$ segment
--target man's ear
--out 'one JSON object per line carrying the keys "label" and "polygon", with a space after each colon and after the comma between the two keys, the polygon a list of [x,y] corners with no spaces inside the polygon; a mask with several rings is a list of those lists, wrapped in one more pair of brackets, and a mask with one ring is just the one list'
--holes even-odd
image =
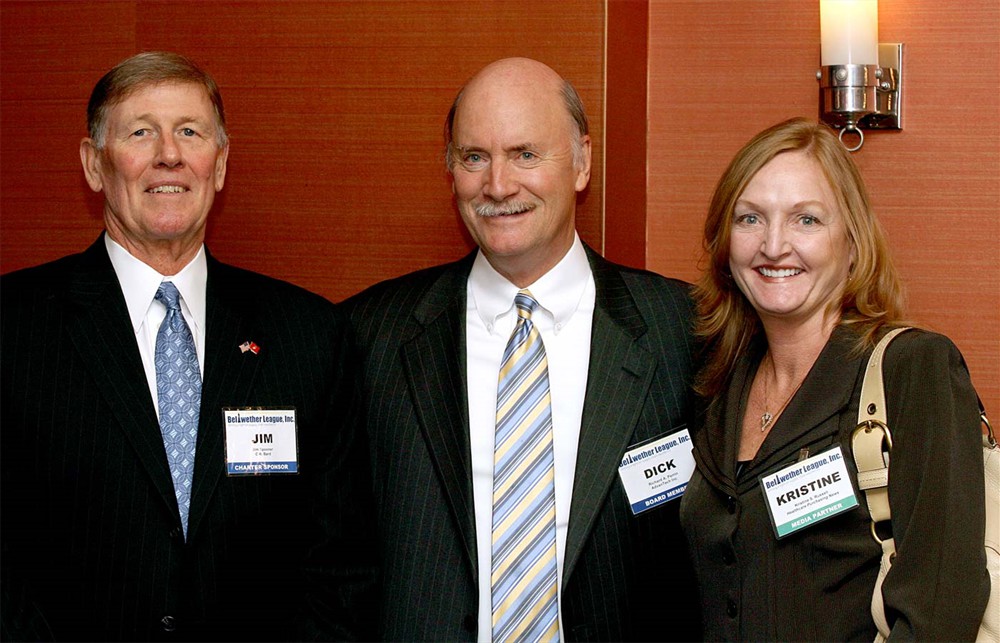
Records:
{"label": "man's ear", "polygon": [[592,155],[591,143],[591,139],[589,135],[585,135],[580,138],[581,153],[577,169],[577,177],[575,187],[577,192],[583,191],[587,186],[590,180]]}
{"label": "man's ear", "polygon": [[101,153],[92,139],[88,137],[81,140],[80,147],[80,159],[87,182],[93,191],[100,192],[103,186],[101,175]]}
{"label": "man's ear", "polygon": [[215,175],[215,188],[216,192],[221,191],[224,185],[226,173],[229,148],[228,142],[223,149],[219,153],[216,160]]}

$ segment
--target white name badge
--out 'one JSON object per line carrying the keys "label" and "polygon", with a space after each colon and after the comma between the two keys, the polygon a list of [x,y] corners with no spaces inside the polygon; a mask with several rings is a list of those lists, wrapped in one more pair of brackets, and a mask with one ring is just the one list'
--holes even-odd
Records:
{"label": "white name badge", "polygon": [[247,408],[241,409],[223,408],[226,443],[226,456],[227,476],[298,473],[297,431],[294,408]]}
{"label": "white name badge", "polygon": [[778,539],[858,506],[858,500],[839,446],[796,463],[777,472],[760,477],[760,483],[766,498],[770,517]]}
{"label": "white name badge", "polygon": [[674,433],[631,447],[624,455],[618,471],[634,516],[683,495],[695,467],[692,445],[688,429],[684,428]]}

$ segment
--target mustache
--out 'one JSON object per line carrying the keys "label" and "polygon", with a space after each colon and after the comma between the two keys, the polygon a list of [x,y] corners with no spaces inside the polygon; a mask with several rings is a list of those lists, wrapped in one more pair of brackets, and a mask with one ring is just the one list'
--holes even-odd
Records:
{"label": "mustache", "polygon": [[476,205],[474,209],[477,215],[485,217],[491,217],[518,214],[534,209],[534,205],[528,202],[520,201],[505,201],[507,202],[495,203],[487,202]]}

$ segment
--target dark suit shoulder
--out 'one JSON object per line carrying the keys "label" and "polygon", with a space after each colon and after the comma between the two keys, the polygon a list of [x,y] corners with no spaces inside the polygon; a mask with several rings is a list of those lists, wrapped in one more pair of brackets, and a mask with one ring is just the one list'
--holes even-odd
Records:
{"label": "dark suit shoulder", "polygon": [[653,294],[666,298],[672,303],[680,304],[687,308],[693,307],[692,290],[692,285],[682,280],[664,276],[647,270],[625,269],[622,274],[625,281],[634,294],[641,295],[647,297]]}
{"label": "dark suit shoulder", "polygon": [[644,317],[654,323],[671,322],[681,322],[687,335],[693,334],[695,308],[691,284],[675,278],[668,277],[648,271],[629,268],[622,268],[622,279]]}
{"label": "dark suit shoulder", "polygon": [[604,260],[607,266],[616,270],[622,274],[626,279],[647,282],[651,284],[660,284],[666,287],[680,288],[686,290],[691,288],[691,284],[685,281],[676,278],[670,277],[645,269],[631,267]]}
{"label": "dark suit shoulder", "polygon": [[53,261],[7,273],[0,277],[0,295],[5,303],[26,297],[35,298],[48,296],[65,289],[68,277],[79,269],[83,255],[79,253],[66,256]]}
{"label": "dark suit shoulder", "polygon": [[364,328],[387,317],[402,319],[409,319],[419,307],[427,322],[460,298],[464,301],[467,279],[475,254],[473,253],[460,261],[433,266],[380,282],[342,302],[347,314],[355,325]]}
{"label": "dark suit shoulder", "polygon": [[415,271],[376,283],[343,301],[343,305],[350,309],[383,305],[401,298],[412,300],[419,300],[424,293],[446,272],[450,269],[454,269],[460,262],[455,262],[433,266]]}
{"label": "dark suit shoulder", "polygon": [[[216,278],[222,286],[254,298],[272,298],[323,309],[328,309],[334,307],[334,303],[320,295],[293,283],[266,275],[227,264],[217,262],[210,265],[209,282]],[[213,273],[212,267],[219,272]]]}
{"label": "dark suit shoulder", "polygon": [[676,291],[686,295],[691,291],[692,287],[690,283],[676,278],[670,277],[648,270],[625,266],[604,260],[606,266],[618,271],[628,283],[635,284],[640,287]]}
{"label": "dark suit shoulder", "polygon": [[619,279],[643,312],[673,310],[685,317],[691,317],[694,312],[691,284],[678,279],[669,277],[647,270],[625,266],[608,261],[588,247],[588,255],[599,291],[604,291],[608,296],[615,297]]}

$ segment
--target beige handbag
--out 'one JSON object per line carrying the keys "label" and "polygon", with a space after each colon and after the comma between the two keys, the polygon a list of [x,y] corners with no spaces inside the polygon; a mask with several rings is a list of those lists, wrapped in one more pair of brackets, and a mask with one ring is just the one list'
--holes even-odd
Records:
{"label": "beige handbag", "polygon": [[[889,342],[896,336],[910,327],[893,329],[883,337],[874,350],[867,365],[859,404],[858,423],[852,437],[852,449],[858,472],[859,488],[865,493],[872,521],[872,537],[881,545],[883,552],[878,577],[874,588],[871,607],[872,615],[879,633],[874,641],[884,641],[891,630],[886,619],[882,593],[882,583],[891,566],[895,551],[894,539],[880,540],[874,526],[879,522],[889,520],[891,516],[888,493],[889,456],[892,445],[891,434],[888,427],[882,375],[882,358]],[[983,438],[983,453],[985,473],[986,524],[985,545],[991,588],[990,597],[976,641],[995,642],[1000,641],[1000,532],[1000,450],[980,399],[980,416],[988,432]]]}

